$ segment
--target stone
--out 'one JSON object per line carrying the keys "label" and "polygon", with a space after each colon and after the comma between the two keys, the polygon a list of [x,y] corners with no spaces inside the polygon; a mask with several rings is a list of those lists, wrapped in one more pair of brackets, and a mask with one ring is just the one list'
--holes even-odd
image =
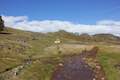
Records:
{"label": "stone", "polygon": [[63,63],[59,63],[58,65],[62,67],[64,66]]}
{"label": "stone", "polygon": [[101,66],[96,66],[96,67],[99,71],[101,68]]}
{"label": "stone", "polygon": [[101,80],[105,80],[104,76],[103,78],[102,76]]}
{"label": "stone", "polygon": [[94,77],[93,80],[96,80]]}

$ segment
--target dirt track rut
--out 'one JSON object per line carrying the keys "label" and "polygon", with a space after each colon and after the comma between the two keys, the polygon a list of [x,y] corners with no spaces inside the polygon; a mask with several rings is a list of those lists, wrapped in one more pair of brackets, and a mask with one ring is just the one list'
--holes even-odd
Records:
{"label": "dirt track rut", "polygon": [[[88,51],[85,50],[79,55],[74,56],[65,58],[64,62],[63,63],[59,63],[57,67],[56,66],[54,73],[53,71],[52,79],[50,80],[106,80],[104,71],[103,71],[102,67],[96,59],[96,56],[98,49],[97,47],[94,47],[92,50]],[[95,66],[93,68],[90,64],[90,63],[94,63]],[[87,60],[90,59],[92,59],[92,62],[88,62]]]}

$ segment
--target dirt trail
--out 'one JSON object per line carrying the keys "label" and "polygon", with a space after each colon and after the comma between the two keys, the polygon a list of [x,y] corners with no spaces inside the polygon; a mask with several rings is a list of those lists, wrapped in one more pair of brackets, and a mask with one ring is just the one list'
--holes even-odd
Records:
{"label": "dirt trail", "polygon": [[91,50],[89,51],[83,50],[85,51],[81,51],[83,52],[79,55],[78,55],[66,58],[65,59],[63,63],[59,63],[54,72],[53,71],[52,79],[50,80],[106,80],[104,71],[103,71],[102,67],[96,59],[96,56],[98,49],[99,48],[95,47]]}

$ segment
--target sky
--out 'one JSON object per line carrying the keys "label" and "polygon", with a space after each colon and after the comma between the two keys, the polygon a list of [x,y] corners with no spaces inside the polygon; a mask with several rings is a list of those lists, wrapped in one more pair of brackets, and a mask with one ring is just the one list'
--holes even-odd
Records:
{"label": "sky", "polygon": [[120,15],[119,17],[120,11],[120,0],[0,0],[0,15],[2,15],[4,20],[5,20],[5,25],[10,27],[19,29],[32,31],[37,32],[51,32],[56,31],[60,29],[62,29],[66,30],[70,32],[88,33],[92,34],[97,33],[110,33],[118,35],[120,35]]}

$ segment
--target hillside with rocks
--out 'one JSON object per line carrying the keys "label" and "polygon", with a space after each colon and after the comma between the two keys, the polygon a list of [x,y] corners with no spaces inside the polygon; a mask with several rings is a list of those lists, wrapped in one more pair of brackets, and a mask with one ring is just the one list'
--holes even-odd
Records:
{"label": "hillside with rocks", "polygon": [[[51,80],[52,74],[54,74],[54,70],[59,64],[61,65],[65,67],[63,69],[67,67],[65,66],[64,65],[59,63],[64,62],[65,64],[66,65],[68,65],[69,59],[67,60],[66,61],[67,57],[70,57],[70,61],[72,56],[74,57],[83,53],[80,53],[85,50],[88,51],[92,49],[93,47],[97,46],[99,49],[98,53],[96,56],[96,58],[99,63],[103,69],[102,69],[105,73],[107,79],[110,80],[119,80],[120,78],[119,76],[120,74],[119,66],[115,67],[117,65],[119,65],[120,58],[119,60],[120,53],[119,48],[120,50],[120,37],[110,34],[103,34],[89,35],[85,33],[80,35],[73,33],[71,33],[61,30],[57,32],[42,33],[38,33],[26,31],[19,30],[10,28],[6,28],[4,31],[0,32],[0,80]],[[87,65],[94,66],[94,63],[91,63],[91,58],[87,58],[89,59],[85,59]],[[59,45],[54,43],[54,42],[57,38],[58,39],[62,42]],[[76,63],[76,58],[75,60],[75,65]],[[73,80],[72,78],[68,80]],[[73,59],[73,63],[74,63],[74,59]],[[80,66],[78,65],[78,67],[82,67]],[[97,79],[95,80],[99,80],[101,79]],[[59,46],[59,48],[56,47]],[[71,66],[72,64],[70,63]],[[55,80],[57,79],[52,79]],[[85,79],[88,80],[90,79]],[[112,75],[111,73],[112,71]]]}

